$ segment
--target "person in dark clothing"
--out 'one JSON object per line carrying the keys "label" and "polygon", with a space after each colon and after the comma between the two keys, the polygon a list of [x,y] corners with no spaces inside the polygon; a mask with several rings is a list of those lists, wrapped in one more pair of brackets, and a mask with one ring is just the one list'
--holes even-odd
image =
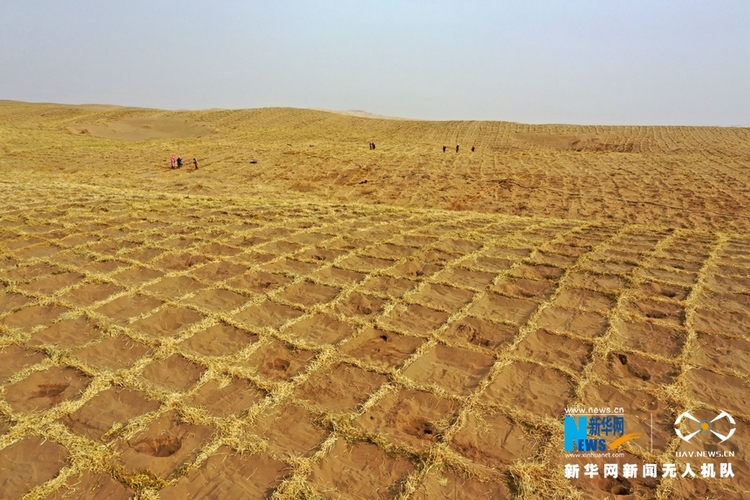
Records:
{"label": "person in dark clothing", "polygon": [[197,159],[194,156],[193,161],[193,163],[196,171],[199,168],[198,165]]}
{"label": "person in dark clothing", "polygon": [[456,153],[460,152],[459,151],[459,146],[457,143],[456,148]]}
{"label": "person in dark clothing", "polygon": [[475,147],[473,144],[471,150],[473,152],[475,151]]}
{"label": "person in dark clothing", "polygon": [[443,145],[442,149],[445,154],[447,148],[446,145]]}
{"label": "person in dark clothing", "polygon": [[181,156],[178,156],[177,161],[177,168],[181,168],[182,166],[182,160]]}

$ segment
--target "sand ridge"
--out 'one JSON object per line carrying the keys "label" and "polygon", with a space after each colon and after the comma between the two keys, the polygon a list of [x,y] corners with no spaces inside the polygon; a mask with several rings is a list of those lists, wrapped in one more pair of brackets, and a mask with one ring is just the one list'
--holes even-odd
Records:
{"label": "sand ridge", "polygon": [[[398,206],[466,210],[517,215],[565,218],[733,232],[748,231],[745,209],[750,203],[747,160],[750,156],[750,128],[533,125],[504,122],[451,121],[445,122],[365,118],[321,111],[284,108],[169,112],[135,108],[91,109],[83,107],[6,102],[0,102],[0,128],[5,136],[1,169],[14,179],[43,175],[45,179],[138,189],[144,186],[162,191],[210,195],[286,196],[321,201],[378,203]],[[174,123],[174,131],[159,138],[125,141],[71,133],[93,123],[102,127],[137,121]],[[169,157],[174,154],[201,160],[202,170],[169,171]],[[212,135],[190,138],[192,124],[205,124]],[[378,143],[375,152],[366,147],[371,139]],[[458,155],[452,150],[457,143],[463,148]]]}

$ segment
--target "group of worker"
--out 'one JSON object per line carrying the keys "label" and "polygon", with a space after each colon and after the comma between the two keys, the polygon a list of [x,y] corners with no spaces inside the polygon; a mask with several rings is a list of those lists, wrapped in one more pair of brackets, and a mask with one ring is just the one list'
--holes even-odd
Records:
{"label": "group of worker", "polygon": [[[370,151],[375,149],[375,142],[370,140],[369,147]],[[447,146],[444,144],[442,147],[442,151],[445,153],[447,150]],[[460,146],[457,144],[455,148],[456,153],[459,153]],[[476,146],[472,145],[471,150],[471,152],[475,152],[475,147]]]}
{"label": "group of worker", "polygon": [[[456,153],[459,153],[460,146],[457,144],[455,148]],[[447,146],[445,145],[442,146],[442,151],[445,153],[447,149]],[[475,147],[476,146],[472,145],[471,150],[473,152],[475,151]]]}
{"label": "group of worker", "polygon": [[[175,157],[173,154],[171,157],[171,169],[182,168],[183,164],[182,156]],[[195,170],[199,169],[197,160],[194,156],[193,163]],[[369,147],[373,151],[376,147],[374,141],[370,141]],[[443,152],[446,152],[448,146],[444,145],[442,147]],[[455,148],[457,154],[459,151],[459,145],[457,144]],[[473,152],[475,151],[475,147],[476,146],[472,145],[471,150]]]}
{"label": "group of worker", "polygon": [[[182,168],[183,164],[183,161],[181,156],[180,156],[175,157],[175,155],[171,156],[171,168],[173,169],[178,168]],[[197,160],[194,156],[193,160],[193,164],[196,171],[199,168]]]}

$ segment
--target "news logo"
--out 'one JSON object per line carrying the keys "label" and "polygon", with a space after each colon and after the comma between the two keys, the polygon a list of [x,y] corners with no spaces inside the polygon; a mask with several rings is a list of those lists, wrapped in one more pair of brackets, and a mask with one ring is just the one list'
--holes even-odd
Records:
{"label": "news logo", "polygon": [[582,415],[564,415],[564,452],[602,452],[611,451],[626,442],[640,437],[640,433],[626,433],[625,415],[597,414],[590,414]]}
{"label": "news logo", "polygon": [[[721,411],[721,413],[711,420],[704,419],[700,420],[696,418],[688,412],[684,412],[678,416],[674,424],[675,433],[684,441],[689,442],[694,437],[699,434],[713,434],[719,438],[721,443],[727,441],[734,433],[736,429],[736,423],[733,417],[725,411]],[[721,434],[715,429],[716,423],[725,418],[731,426],[727,434]],[[696,425],[689,430],[697,429],[684,435],[680,429],[680,425],[685,420],[686,425],[690,423],[686,420],[694,421]]]}

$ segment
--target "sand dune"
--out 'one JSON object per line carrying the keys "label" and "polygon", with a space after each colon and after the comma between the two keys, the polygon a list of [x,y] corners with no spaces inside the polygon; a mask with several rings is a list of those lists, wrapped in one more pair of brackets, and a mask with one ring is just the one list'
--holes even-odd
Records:
{"label": "sand dune", "polygon": [[178,118],[161,117],[163,118],[139,119],[135,118],[97,124],[79,124],[67,128],[72,134],[87,135],[100,138],[139,141],[151,139],[177,139],[207,136],[211,133],[207,123],[189,121]]}
{"label": "sand dune", "polygon": [[[750,423],[750,237],[748,237],[750,130],[713,128],[534,126],[500,122],[427,122],[357,117],[302,109],[183,111],[0,102],[0,490],[3,498],[743,498],[750,494],[745,444]],[[620,464],[678,464],[677,478],[565,478],[564,465],[603,461],[569,457],[563,451],[566,407],[623,406],[628,431],[641,434],[618,448]],[[737,433],[728,441],[684,442],[674,433],[675,419],[685,410],[708,421],[724,410],[735,418]],[[735,455],[716,460],[717,478],[681,478],[685,461],[678,453],[709,449]],[[168,168],[172,153],[200,160],[200,170]],[[718,478],[719,462],[733,462],[735,478]]]}

